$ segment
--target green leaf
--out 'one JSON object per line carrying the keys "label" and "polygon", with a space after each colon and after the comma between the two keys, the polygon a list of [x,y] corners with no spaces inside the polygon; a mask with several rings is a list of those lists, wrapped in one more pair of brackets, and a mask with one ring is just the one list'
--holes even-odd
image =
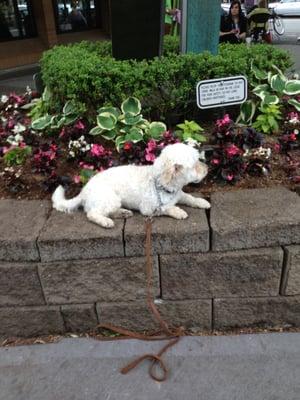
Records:
{"label": "green leaf", "polygon": [[135,127],[132,127],[130,131],[125,137],[125,142],[130,141],[134,143],[135,143],[139,142],[143,140],[143,132],[142,130]]}
{"label": "green leaf", "polygon": [[167,129],[167,127],[164,123],[160,122],[153,122],[151,123],[150,124],[148,132],[147,130],[147,135],[148,135],[152,138],[156,139],[160,138]]}
{"label": "green leaf", "polygon": [[116,130],[112,130],[108,131],[104,130],[106,131],[103,131],[101,135],[104,139],[109,140],[114,140],[117,135],[117,131]]}
{"label": "green leaf", "polygon": [[94,136],[101,135],[103,131],[99,126],[95,126],[97,127],[92,128],[89,132],[90,135]]}
{"label": "green leaf", "polygon": [[295,99],[291,99],[287,102],[294,107],[295,107],[295,108],[299,113],[300,111],[300,102]]}
{"label": "green leaf", "polygon": [[277,92],[282,93],[283,93],[284,90],[286,85],[286,80],[282,79],[282,76],[278,74],[274,75],[273,75],[270,82],[271,88]]}
{"label": "green leaf", "polygon": [[61,126],[64,125],[69,125],[73,123],[78,119],[78,115],[70,114],[72,115],[66,115],[61,118],[60,122]]}
{"label": "green leaf", "polygon": [[118,108],[114,107],[102,107],[98,110],[98,114],[102,114],[103,112],[107,112],[114,115],[116,118],[117,120],[121,114],[121,113]]}
{"label": "green leaf", "polygon": [[266,105],[277,104],[279,103],[279,99],[276,95],[272,95],[267,93],[266,95],[265,93],[265,95],[262,100],[263,100],[263,106]]}
{"label": "green leaf", "polygon": [[51,116],[47,114],[37,119],[32,122],[31,127],[32,129],[37,130],[42,130],[49,126],[51,123]]}
{"label": "green leaf", "polygon": [[72,102],[73,101],[67,101],[64,106],[63,109],[63,114],[65,115],[76,114],[77,110]]}
{"label": "green leaf", "polygon": [[124,114],[128,113],[134,116],[140,114],[141,110],[141,105],[140,101],[137,98],[133,97],[129,97],[122,103],[121,107],[122,111]]}
{"label": "green leaf", "polygon": [[42,100],[45,102],[49,102],[51,98],[51,93],[48,87],[46,86],[43,92],[42,96]]}
{"label": "green leaf", "polygon": [[253,93],[262,99],[265,97],[269,90],[269,85],[267,84],[262,84],[264,85],[259,85],[255,87],[252,91]]}
{"label": "green leaf", "polygon": [[104,130],[110,130],[114,129],[117,123],[117,119],[114,114],[106,112],[103,112],[97,116],[97,123],[100,128]]}
{"label": "green leaf", "polygon": [[30,109],[35,106],[35,105],[41,101],[41,99],[40,98],[36,98],[31,101],[31,102],[24,105],[19,108],[26,110]]}
{"label": "green leaf", "polygon": [[124,119],[120,121],[123,123],[127,125],[135,125],[142,121],[142,115],[140,114],[134,116],[131,114],[125,113]]}
{"label": "green leaf", "polygon": [[268,76],[266,72],[257,68],[252,65],[251,71],[254,73],[255,77],[259,80],[266,80]]}
{"label": "green leaf", "polygon": [[115,141],[116,148],[119,153],[121,147],[123,146],[126,141],[124,136],[118,136]]}
{"label": "green leaf", "polygon": [[288,95],[295,95],[300,94],[300,80],[291,80],[287,81],[285,86],[284,93]]}
{"label": "green leaf", "polygon": [[252,100],[247,100],[241,105],[240,109],[240,113],[241,113],[239,118],[245,123],[251,123],[255,113],[256,109],[256,103]]}
{"label": "green leaf", "polygon": [[84,185],[85,184],[89,181],[92,176],[96,174],[96,171],[88,169],[83,169],[81,170],[80,171],[80,175],[79,173],[81,180],[81,181]]}
{"label": "green leaf", "polygon": [[196,133],[195,133],[192,138],[193,139],[194,139],[199,142],[206,142],[207,140],[207,138],[203,135]]}

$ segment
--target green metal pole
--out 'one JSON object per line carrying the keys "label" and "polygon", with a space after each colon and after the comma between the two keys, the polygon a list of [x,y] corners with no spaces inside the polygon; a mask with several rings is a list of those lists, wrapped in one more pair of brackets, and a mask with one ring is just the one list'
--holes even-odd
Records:
{"label": "green metal pole", "polygon": [[221,11],[220,0],[182,0],[182,21],[181,44],[181,50],[184,54],[185,52],[201,53],[206,50],[211,52],[213,54],[217,54],[218,50],[220,23],[220,13]]}

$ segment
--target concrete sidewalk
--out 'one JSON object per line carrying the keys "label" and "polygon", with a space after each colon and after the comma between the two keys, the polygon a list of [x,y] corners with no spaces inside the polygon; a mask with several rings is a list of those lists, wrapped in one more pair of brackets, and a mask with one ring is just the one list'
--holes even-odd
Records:
{"label": "concrete sidewalk", "polygon": [[165,354],[164,359],[170,371],[169,379],[163,383],[157,383],[149,378],[147,361],[127,375],[121,375],[118,370],[139,355],[157,351],[167,342],[144,342],[133,340],[127,340],[107,342],[100,342],[89,339],[65,339],[55,344],[24,346],[12,348],[0,348],[0,400],[7,400],[173,400],[300,400],[300,333],[267,334],[227,336],[185,337]]}

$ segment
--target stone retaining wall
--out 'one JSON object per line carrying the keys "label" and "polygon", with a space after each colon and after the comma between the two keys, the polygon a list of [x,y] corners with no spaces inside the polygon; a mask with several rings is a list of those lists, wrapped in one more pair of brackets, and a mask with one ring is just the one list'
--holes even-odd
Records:
{"label": "stone retaining wall", "polygon": [[[281,187],[272,189],[245,190],[212,194],[212,207],[210,212],[187,208],[190,217],[183,222],[163,217],[153,219],[153,257],[155,301],[164,319],[174,325],[202,331],[222,330],[246,327],[283,327],[300,326],[300,199],[297,194]],[[107,230],[88,222],[84,214],[79,212],[69,215],[51,210],[51,204],[46,201],[30,201],[0,200],[0,336],[30,336],[88,330],[93,328],[99,323],[111,323],[131,329],[148,330],[158,328],[146,306],[145,239],[144,220],[139,214],[127,220],[117,220],[115,228]]]}

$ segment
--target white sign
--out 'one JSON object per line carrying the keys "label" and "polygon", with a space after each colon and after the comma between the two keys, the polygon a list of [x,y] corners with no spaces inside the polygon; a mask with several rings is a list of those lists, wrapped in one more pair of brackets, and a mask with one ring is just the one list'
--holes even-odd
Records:
{"label": "white sign", "polygon": [[231,105],[240,104],[246,101],[247,97],[247,79],[243,76],[234,76],[236,77],[221,78],[209,80],[206,80],[198,82],[196,90],[197,98],[197,103],[198,107],[202,109],[218,107],[222,107]]}

